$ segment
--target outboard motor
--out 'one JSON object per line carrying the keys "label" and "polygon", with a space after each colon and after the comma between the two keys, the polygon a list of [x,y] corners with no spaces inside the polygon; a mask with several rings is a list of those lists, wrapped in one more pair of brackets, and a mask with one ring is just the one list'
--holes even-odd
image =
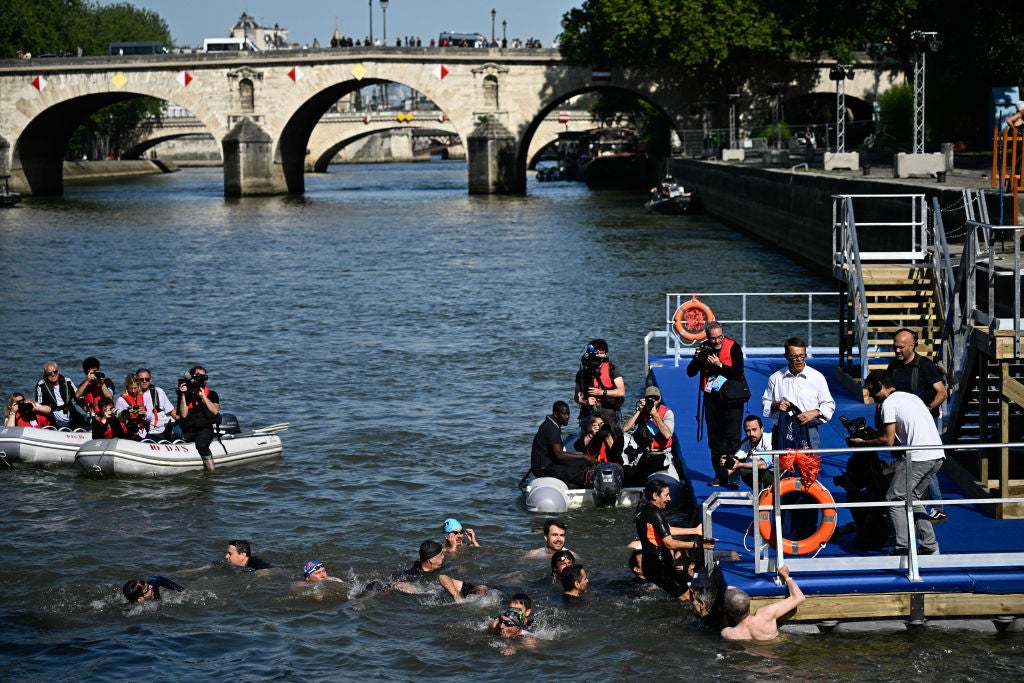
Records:
{"label": "outboard motor", "polygon": [[598,507],[615,506],[623,487],[624,473],[620,465],[613,463],[603,463],[596,466],[593,475],[593,495],[595,503]]}
{"label": "outboard motor", "polygon": [[567,485],[559,479],[552,477],[541,477],[531,481],[526,487],[524,492],[526,498],[525,503],[528,511],[532,512],[553,513],[563,513],[568,511]]}
{"label": "outboard motor", "polygon": [[240,434],[241,432],[240,426],[236,415],[229,413],[222,413],[219,415],[220,419],[219,424],[215,425],[214,430],[216,434]]}

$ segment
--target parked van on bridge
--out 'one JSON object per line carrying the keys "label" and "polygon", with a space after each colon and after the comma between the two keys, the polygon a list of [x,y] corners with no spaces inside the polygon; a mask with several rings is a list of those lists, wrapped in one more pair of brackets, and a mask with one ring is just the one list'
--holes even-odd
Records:
{"label": "parked van on bridge", "polygon": [[109,55],[140,55],[169,54],[170,50],[163,44],[157,41],[136,41],[134,42],[113,42],[109,43]]}
{"label": "parked van on bridge", "polygon": [[210,38],[204,39],[204,53],[238,52],[242,51],[251,52],[260,52],[260,49],[250,39],[226,37],[228,38]]}

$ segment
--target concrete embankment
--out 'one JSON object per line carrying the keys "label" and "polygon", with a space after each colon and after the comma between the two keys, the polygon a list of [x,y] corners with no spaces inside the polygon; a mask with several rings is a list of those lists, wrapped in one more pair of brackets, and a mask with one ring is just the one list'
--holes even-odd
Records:
{"label": "concrete embankment", "polygon": [[65,161],[63,165],[64,182],[73,182],[78,180],[103,179],[141,175],[148,175],[175,172],[179,169],[174,164],[153,159],[134,160],[71,161]]}
{"label": "concrete embankment", "polygon": [[[831,273],[832,257],[833,195],[925,194],[930,207],[932,197],[938,198],[947,232],[963,227],[965,220],[962,202],[962,189],[990,188],[989,176],[978,170],[953,171],[947,174],[946,182],[940,184],[934,179],[893,179],[891,169],[872,169],[872,175],[866,176],[860,171],[824,171],[812,169],[784,169],[727,162],[672,159],[671,172],[686,188],[699,192],[703,210],[726,224],[739,229],[821,273]],[[895,201],[888,207],[879,202],[875,216],[857,216],[858,221],[871,220],[891,222],[910,220]],[[990,202],[989,211],[993,221],[998,223],[998,203]]]}

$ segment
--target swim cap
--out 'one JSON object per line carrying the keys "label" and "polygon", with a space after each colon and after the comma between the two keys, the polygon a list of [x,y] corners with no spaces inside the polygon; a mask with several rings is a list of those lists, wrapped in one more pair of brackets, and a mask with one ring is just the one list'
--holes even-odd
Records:
{"label": "swim cap", "polygon": [[510,607],[502,612],[501,616],[511,621],[519,628],[523,628],[525,624],[525,615],[522,609]]}
{"label": "swim cap", "polygon": [[453,532],[462,530],[462,526],[458,520],[454,518],[449,518],[444,521],[443,526],[443,530],[445,534]]}
{"label": "swim cap", "polygon": [[311,560],[305,564],[304,569],[304,577],[309,578],[315,571],[324,565],[320,562],[315,560]]}
{"label": "swim cap", "polygon": [[441,544],[436,541],[428,540],[422,543],[419,549],[420,562],[425,562],[436,556],[443,551]]}

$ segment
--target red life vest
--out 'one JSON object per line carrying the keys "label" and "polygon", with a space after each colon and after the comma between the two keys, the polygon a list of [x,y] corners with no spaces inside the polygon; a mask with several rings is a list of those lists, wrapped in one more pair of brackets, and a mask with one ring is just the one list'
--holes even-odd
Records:
{"label": "red life vest", "polygon": [[[671,448],[672,442],[672,437],[664,437],[661,433],[653,419],[648,421],[648,424],[655,434],[651,443],[651,451],[663,451]],[[657,408],[659,417],[663,420],[665,415],[669,410],[664,404],[660,404]]]}
{"label": "red life vest", "polygon": [[[732,338],[724,337],[722,347],[717,356],[724,366],[732,367],[731,349],[736,344]],[[700,389],[704,392],[708,379],[708,374],[706,369],[702,369],[700,379]]]}
{"label": "red life vest", "polygon": [[609,462],[606,443],[604,437],[599,434],[591,439],[585,449],[586,453],[594,457],[596,463],[605,463]]}
{"label": "red life vest", "polygon": [[[99,414],[98,406],[99,400],[103,397],[102,388],[104,385],[104,380],[94,380],[88,382],[82,398],[85,403],[86,410],[92,414]],[[95,391],[99,393],[93,393]]]}
{"label": "red life vest", "polygon": [[28,427],[43,428],[50,425],[48,418],[43,414],[35,414],[34,419],[28,420],[23,419],[20,414],[16,417],[15,426],[18,427]]}
{"label": "red life vest", "polygon": [[98,438],[105,439],[110,439],[114,438],[114,436],[111,423],[118,418],[112,416],[109,421],[105,423],[96,422],[100,424],[104,424],[105,428],[105,432]]}

